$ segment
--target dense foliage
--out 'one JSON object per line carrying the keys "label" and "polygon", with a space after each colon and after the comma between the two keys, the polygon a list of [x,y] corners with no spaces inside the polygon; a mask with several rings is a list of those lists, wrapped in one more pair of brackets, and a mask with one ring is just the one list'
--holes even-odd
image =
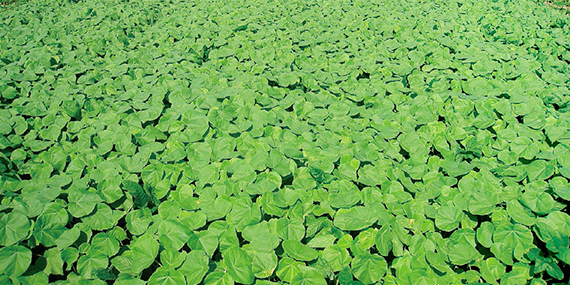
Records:
{"label": "dense foliage", "polygon": [[33,0],[0,13],[0,192],[0,284],[107,284],[362,284],[540,284],[569,282],[570,120],[570,48],[568,16],[529,0],[338,0],[247,0],[97,0],[89,1]]}

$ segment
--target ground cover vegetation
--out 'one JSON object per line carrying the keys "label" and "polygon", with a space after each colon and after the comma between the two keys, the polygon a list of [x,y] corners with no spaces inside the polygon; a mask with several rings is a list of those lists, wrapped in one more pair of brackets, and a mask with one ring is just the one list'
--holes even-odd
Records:
{"label": "ground cover vegetation", "polygon": [[339,284],[569,284],[570,117],[569,65],[570,51],[568,16],[554,9],[531,1],[452,0],[228,1],[135,0],[79,1],[32,0],[1,12],[0,39],[0,284]]}

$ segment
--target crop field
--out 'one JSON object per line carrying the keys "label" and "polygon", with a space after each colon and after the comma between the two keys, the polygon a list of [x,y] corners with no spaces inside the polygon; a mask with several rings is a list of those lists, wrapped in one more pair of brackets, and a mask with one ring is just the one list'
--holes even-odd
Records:
{"label": "crop field", "polygon": [[570,198],[570,22],[567,14],[552,5],[530,0],[72,0],[30,0],[0,6],[0,284],[205,284],[293,284],[297,285],[418,284],[570,284],[570,217],[567,212]]}

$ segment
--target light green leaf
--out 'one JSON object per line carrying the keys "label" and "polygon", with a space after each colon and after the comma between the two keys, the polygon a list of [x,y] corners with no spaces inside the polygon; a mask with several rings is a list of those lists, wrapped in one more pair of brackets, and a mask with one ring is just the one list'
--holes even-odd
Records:
{"label": "light green leaf", "polygon": [[554,161],[549,161],[549,162],[542,160],[536,160],[527,165],[526,170],[530,181],[543,180],[547,179],[554,174],[556,162]]}
{"label": "light green leaf", "polygon": [[225,272],[220,270],[216,270],[208,274],[205,279],[203,283],[205,285],[232,285],[236,283],[234,281],[228,272]]}
{"label": "light green leaf", "polygon": [[186,252],[180,252],[176,250],[171,249],[167,249],[160,252],[160,260],[163,267],[178,268],[185,260],[187,256]]}
{"label": "light green leaf", "polygon": [[82,218],[82,221],[89,226],[92,230],[106,230],[112,228],[116,223],[115,217],[113,215],[113,210],[106,204],[102,203],[98,203],[96,209],[95,213],[88,216]]}
{"label": "light green leaf", "polygon": [[519,201],[515,200],[506,201],[508,202],[506,208],[507,212],[512,219],[516,222],[528,226],[534,225],[536,219],[534,214],[520,203]]}
{"label": "light green leaf", "polygon": [[178,270],[186,277],[186,280],[189,285],[195,285],[200,283],[208,270],[208,264],[209,260],[203,251],[199,250],[191,250],[186,257],[185,261],[182,265]]}
{"label": "light green leaf", "polygon": [[171,248],[176,250],[180,250],[188,240],[190,236],[189,234],[190,230],[186,227],[185,227],[174,219],[166,219],[159,224],[158,231],[159,239],[161,243],[164,247]]}
{"label": "light green leaf", "polygon": [[235,201],[232,210],[228,213],[227,217],[227,221],[231,224],[235,226],[238,231],[242,230],[247,226],[256,224],[260,221],[261,217],[261,212],[259,207],[257,204],[253,204],[249,198],[243,198]]}
{"label": "light green leaf", "polygon": [[28,219],[24,214],[17,212],[11,212],[7,214],[3,213],[0,219],[0,245],[5,246],[9,246],[17,243],[25,238],[29,235],[31,228],[31,224]]}
{"label": "light green leaf", "polygon": [[552,211],[555,202],[552,196],[548,193],[537,190],[532,190],[528,189],[530,190],[525,191],[520,198],[520,202],[527,207],[537,214],[542,215],[550,213]]}
{"label": "light green leaf", "polygon": [[140,237],[133,243],[130,247],[132,254],[132,260],[135,261],[132,265],[132,270],[137,273],[141,272],[152,264],[155,260],[158,254],[159,244],[154,238],[147,234]]}
{"label": "light green leaf", "polygon": [[481,224],[477,229],[476,234],[477,243],[478,242],[479,243],[485,247],[490,248],[493,242],[492,237],[494,231],[494,227],[492,223],[491,223],[487,221],[482,223]]}
{"label": "light green leaf", "polygon": [[49,275],[53,274],[58,275],[63,275],[63,268],[64,262],[62,258],[62,253],[59,249],[55,248],[52,248],[48,250],[43,255],[47,262],[46,266],[43,271],[45,274]]}
{"label": "light green leaf", "polygon": [[333,235],[324,233],[326,234],[319,234],[312,238],[307,244],[309,247],[316,248],[324,248],[328,247],[332,245],[336,239],[337,238]]}
{"label": "light green leaf", "polygon": [[352,231],[360,230],[370,226],[376,222],[377,218],[373,209],[366,207],[360,206],[356,206],[349,209],[341,209],[337,211],[334,217],[334,225],[343,230],[347,230]]}
{"label": "light green leaf", "polygon": [[305,236],[305,227],[302,222],[296,219],[282,218],[277,220],[271,224],[275,229],[278,236],[284,240],[294,240],[301,241]]}
{"label": "light green leaf", "polygon": [[315,249],[311,248],[304,244],[298,241],[294,240],[286,240],[282,242],[282,246],[285,252],[291,257],[296,260],[303,261],[309,261],[314,259],[318,257],[318,253]]}
{"label": "light green leaf", "polygon": [[165,267],[160,267],[152,274],[148,281],[148,285],[185,285],[186,281],[184,275],[178,271],[174,269]]}
{"label": "light green leaf", "polygon": [[101,253],[92,253],[94,254],[85,255],[81,256],[77,262],[77,270],[80,275],[85,278],[91,279],[96,277],[96,271],[107,268],[109,263],[107,256]]}
{"label": "light green leaf", "polygon": [[118,253],[120,247],[119,242],[116,238],[106,233],[97,233],[93,238],[91,242],[91,244],[95,249],[96,250],[110,257]]}
{"label": "light green leaf", "polygon": [[327,283],[323,275],[319,274],[317,271],[313,270],[305,270],[300,273],[302,274],[295,275],[291,281],[291,285],[326,285]]}
{"label": "light green leaf", "polygon": [[0,264],[0,274],[4,274],[11,277],[17,277],[23,274],[27,270],[31,263],[32,256],[32,252],[27,248],[22,246],[16,245],[10,245],[12,246],[7,246],[0,249],[0,260],[3,260]]}
{"label": "light green leaf", "polygon": [[263,222],[256,225],[248,226],[242,231],[242,235],[244,239],[248,241],[258,249],[265,249],[272,250],[278,247],[280,240],[277,234],[271,233],[267,222]]}
{"label": "light green leaf", "polygon": [[191,233],[187,243],[191,250],[200,250],[204,251],[207,255],[211,257],[218,247],[218,237],[209,231],[203,231],[196,233]]}
{"label": "light green leaf", "polygon": [[66,270],[70,270],[72,266],[79,257],[79,252],[76,248],[72,247],[68,247],[61,251],[61,257],[63,261],[67,264],[66,269]]}
{"label": "light green leaf", "polygon": [[482,255],[476,250],[474,246],[463,240],[462,242],[450,244],[449,251],[448,255],[452,264],[461,266],[469,263],[475,260]]}
{"label": "light green leaf", "polygon": [[255,277],[261,279],[270,277],[274,272],[276,268],[278,263],[278,259],[276,255],[273,250],[261,250],[257,249],[255,245],[247,245],[243,247],[252,259],[252,269]]}
{"label": "light green leaf", "polygon": [[327,263],[330,268],[333,272],[337,272],[348,266],[352,260],[352,259],[347,249],[342,248],[336,245],[332,245],[324,249],[322,253],[322,257]]}
{"label": "light green leaf", "polygon": [[517,263],[513,265],[513,266],[510,272],[506,274],[501,278],[500,283],[502,285],[512,285],[525,284],[531,279],[530,272],[530,265],[522,263]]}
{"label": "light green leaf", "polygon": [[461,210],[456,207],[450,206],[444,206],[439,208],[436,215],[435,219],[435,223],[438,228],[444,231],[452,231],[458,227],[461,220],[464,215]]}
{"label": "light green leaf", "polygon": [[236,246],[226,249],[222,254],[222,261],[226,267],[228,272],[234,281],[245,284],[252,284],[255,278],[252,268],[252,260],[250,256],[242,249]]}
{"label": "light green leaf", "polygon": [[505,274],[506,267],[500,262],[496,259],[492,257],[483,261],[483,263],[481,267],[481,273],[483,278],[489,283],[494,284],[498,284],[497,281],[498,280]]}
{"label": "light green leaf", "polygon": [[303,263],[299,262],[287,257],[283,257],[279,262],[276,274],[281,280],[287,282],[291,282],[295,276],[299,275],[301,272],[301,266],[303,266]]}
{"label": "light green leaf", "polygon": [[352,261],[351,264],[352,271],[354,276],[360,281],[365,284],[372,284],[381,281],[384,276],[387,272],[387,264],[386,260],[382,257],[378,255],[374,254],[367,254],[365,255],[356,256]]}

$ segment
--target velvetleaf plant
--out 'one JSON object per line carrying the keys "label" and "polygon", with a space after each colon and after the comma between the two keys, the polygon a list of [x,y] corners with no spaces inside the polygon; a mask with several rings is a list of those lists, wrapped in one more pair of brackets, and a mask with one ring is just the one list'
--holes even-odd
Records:
{"label": "velvetleaf plant", "polygon": [[215,1],[149,0],[31,1],[0,11],[0,176],[0,284],[9,284],[385,284],[568,284],[570,276],[570,219],[567,206],[570,199],[569,25],[568,16],[530,0],[296,1]]}

